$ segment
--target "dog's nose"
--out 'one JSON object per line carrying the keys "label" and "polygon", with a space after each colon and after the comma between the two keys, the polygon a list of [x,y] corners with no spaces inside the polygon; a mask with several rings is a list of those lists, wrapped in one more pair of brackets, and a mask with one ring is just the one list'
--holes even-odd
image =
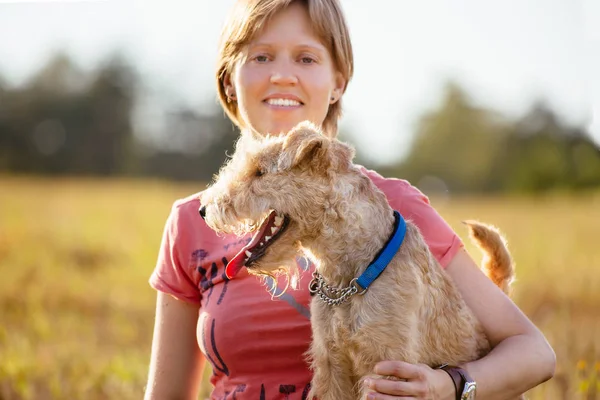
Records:
{"label": "dog's nose", "polygon": [[199,210],[200,217],[201,216],[204,220],[206,213],[206,208],[205,206],[201,206]]}

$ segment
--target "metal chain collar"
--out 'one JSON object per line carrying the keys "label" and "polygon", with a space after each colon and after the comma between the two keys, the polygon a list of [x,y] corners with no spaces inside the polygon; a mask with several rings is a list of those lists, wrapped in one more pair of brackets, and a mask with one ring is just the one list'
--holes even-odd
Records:
{"label": "metal chain collar", "polygon": [[309,285],[309,290],[311,294],[315,294],[328,305],[333,306],[339,305],[347,301],[352,296],[357,293],[361,295],[365,293],[366,289],[359,291],[359,286],[356,278],[352,279],[348,287],[343,288],[333,287],[327,284],[323,278],[318,272],[314,271],[312,275],[314,275]]}

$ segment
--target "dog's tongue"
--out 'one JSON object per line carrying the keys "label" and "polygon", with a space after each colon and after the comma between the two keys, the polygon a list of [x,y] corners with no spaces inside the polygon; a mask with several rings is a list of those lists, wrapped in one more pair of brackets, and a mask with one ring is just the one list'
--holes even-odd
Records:
{"label": "dog's tongue", "polygon": [[245,253],[245,247],[227,264],[225,271],[226,275],[228,279],[232,279],[236,275],[238,274],[240,270],[244,267],[246,257],[244,253]]}
{"label": "dog's tongue", "polygon": [[238,274],[241,269],[245,266],[246,261],[248,258],[246,252],[252,252],[252,249],[260,242],[264,235],[267,228],[273,225],[273,222],[277,213],[274,211],[272,211],[262,224],[250,242],[237,253],[231,261],[226,265],[225,271],[227,278],[231,279]]}

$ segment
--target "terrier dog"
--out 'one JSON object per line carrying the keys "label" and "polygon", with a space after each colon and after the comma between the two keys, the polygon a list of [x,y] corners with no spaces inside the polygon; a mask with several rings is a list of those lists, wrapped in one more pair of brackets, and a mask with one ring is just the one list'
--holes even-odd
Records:
{"label": "terrier dog", "polygon": [[[381,360],[399,360],[436,367],[445,364],[457,365],[477,359],[491,350],[480,324],[465,303],[451,279],[434,258],[417,227],[392,210],[384,194],[353,164],[354,150],[348,144],[326,137],[310,123],[302,123],[285,136],[248,140],[238,144],[234,155],[219,173],[216,180],[201,196],[201,213],[208,225],[217,232],[241,235],[256,231],[250,243],[231,260],[226,269],[230,278],[245,266],[251,273],[272,275],[281,270],[290,276],[298,274],[295,258],[301,253],[314,262],[316,271],[311,284],[311,320],[313,339],[308,354],[313,372],[311,395],[323,400],[353,400],[366,398],[367,391],[362,383],[365,378],[374,376],[374,366]],[[472,221],[467,223],[472,238],[488,258],[484,271],[506,292],[513,277],[513,264],[503,239],[494,228]],[[389,263],[386,269],[361,275],[378,256],[378,262]]]}

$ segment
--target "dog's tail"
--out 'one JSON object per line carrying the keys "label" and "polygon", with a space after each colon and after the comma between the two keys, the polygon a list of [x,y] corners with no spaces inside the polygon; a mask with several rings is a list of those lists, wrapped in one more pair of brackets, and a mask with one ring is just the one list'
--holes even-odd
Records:
{"label": "dog's tail", "polygon": [[506,240],[496,227],[472,220],[462,221],[468,228],[470,238],[474,243],[483,253],[483,259],[481,265],[483,272],[500,288],[509,296],[511,292],[511,285],[515,277],[514,263],[508,250]]}

